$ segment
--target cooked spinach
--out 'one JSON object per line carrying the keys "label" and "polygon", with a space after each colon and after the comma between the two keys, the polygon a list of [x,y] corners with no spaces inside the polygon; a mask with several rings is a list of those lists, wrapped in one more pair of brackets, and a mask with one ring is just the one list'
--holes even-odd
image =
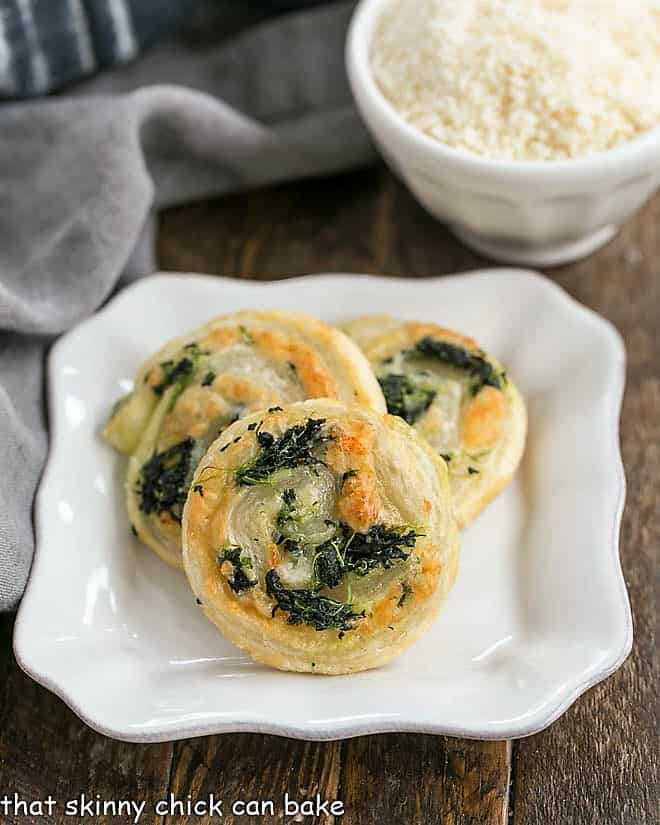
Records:
{"label": "cooked spinach", "polygon": [[408,355],[417,355],[436,359],[448,365],[467,372],[471,376],[470,390],[473,396],[484,386],[491,386],[497,389],[502,389],[506,381],[505,373],[494,366],[485,356],[483,352],[472,352],[464,347],[442,340],[438,340],[426,335],[417,342],[413,349],[404,352]]}
{"label": "cooked spinach", "polygon": [[377,567],[390,568],[396,560],[406,560],[410,554],[404,548],[413,549],[419,534],[413,529],[403,530],[397,527],[393,528],[388,527],[383,524],[376,524],[369,527],[367,533],[351,532],[349,537],[349,528],[345,525],[341,525],[344,537],[347,537],[344,555],[348,569],[361,576],[366,574]]}
{"label": "cooked spinach", "polygon": [[255,436],[261,449],[255,459],[239,468],[236,475],[239,485],[254,485],[267,482],[278,470],[322,463],[321,459],[314,455],[314,450],[333,438],[324,429],[325,419],[308,418],[304,423],[292,426],[277,437],[261,430],[261,424],[255,429]]}
{"label": "cooked spinach", "polygon": [[152,387],[154,393],[159,396],[163,394],[165,390],[175,383],[185,381],[190,375],[194,368],[193,360],[185,356],[177,362],[170,360],[160,364],[163,376],[160,382]]}
{"label": "cooked spinach", "polygon": [[282,494],[282,504],[277,516],[277,523],[278,527],[283,528],[287,523],[293,519],[293,515],[296,508],[296,494],[294,489],[290,488],[286,488]]}
{"label": "cooked spinach", "polygon": [[192,457],[195,440],[189,437],[161,452],[154,452],[143,466],[135,489],[140,499],[139,509],[146,514],[169,512],[175,519],[180,520],[182,508],[187,495],[191,476],[194,469]]}
{"label": "cooked spinach", "polygon": [[340,583],[347,572],[352,572],[361,577],[379,567],[390,569],[396,561],[409,559],[410,553],[406,551],[414,547],[419,534],[414,530],[403,530],[399,528],[391,528],[381,524],[371,525],[366,533],[353,531],[348,525],[342,522],[338,527],[337,535],[316,548],[313,562],[315,579],[320,583],[330,588],[336,587]]}
{"label": "cooked spinach", "polygon": [[279,512],[278,511],[277,521],[280,525],[291,518],[296,506],[297,497],[294,488],[285,488],[282,493],[281,497],[282,501],[282,505]]}
{"label": "cooked spinach", "polygon": [[413,376],[394,373],[389,373],[378,378],[390,414],[400,416],[409,424],[414,424],[425,411],[429,408],[436,396],[437,391],[426,382],[421,381]]}
{"label": "cooked spinach", "polygon": [[277,529],[273,540],[281,549],[293,555],[300,555],[307,549],[313,553],[312,565],[315,583],[331,589],[339,585],[348,571],[362,577],[377,567],[390,568],[395,561],[408,559],[410,553],[403,548],[414,548],[418,534],[413,530],[387,527],[383,524],[372,525],[366,533],[356,532],[343,522],[337,524],[329,519],[325,521],[326,526],[333,528],[335,532],[333,536],[312,549],[299,541],[291,527],[299,515],[296,510],[296,492],[288,487],[282,494],[282,504],[276,518]]}
{"label": "cooked spinach", "polygon": [[201,382],[201,386],[210,386],[214,381],[216,377],[216,373],[210,369],[203,377]]}
{"label": "cooked spinach", "polygon": [[272,612],[273,617],[278,610],[288,613],[287,623],[293,625],[305,624],[312,627],[318,631],[333,629],[339,630],[341,634],[354,628],[355,621],[365,617],[365,611],[355,612],[353,604],[340,602],[320,595],[316,590],[290,589],[283,586],[279,574],[272,568],[266,575],[266,592],[275,602]]}
{"label": "cooked spinach", "polygon": [[257,584],[257,580],[250,578],[246,571],[252,569],[252,563],[248,556],[241,556],[242,552],[241,547],[233,545],[225,548],[218,557],[218,562],[221,566],[224,562],[230,562],[232,566],[232,573],[226,577],[231,589],[237,594],[252,588]]}
{"label": "cooked spinach", "polygon": [[344,537],[343,533],[325,542],[316,548],[313,561],[314,578],[318,583],[331,589],[339,585],[345,574],[347,566],[343,551],[345,544]]}
{"label": "cooked spinach", "polygon": [[197,369],[201,356],[209,353],[201,351],[196,343],[190,343],[183,348],[185,353],[179,360],[170,359],[159,364],[162,374],[161,381],[151,388],[156,395],[161,396],[169,387],[173,386],[177,388],[174,395],[176,399],[190,383]]}
{"label": "cooked spinach", "polygon": [[284,550],[294,555],[298,555],[302,552],[302,548],[299,543],[289,536],[284,534],[290,527],[295,518],[296,502],[296,495],[295,490],[291,488],[286,488],[282,494],[282,504],[276,518],[276,522],[278,530],[274,538],[275,542]]}

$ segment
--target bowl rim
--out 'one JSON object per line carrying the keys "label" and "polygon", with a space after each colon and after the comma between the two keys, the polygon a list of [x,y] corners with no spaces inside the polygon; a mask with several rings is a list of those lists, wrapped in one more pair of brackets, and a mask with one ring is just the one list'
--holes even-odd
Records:
{"label": "bowl rim", "polygon": [[646,157],[650,159],[655,155],[660,167],[660,125],[611,149],[592,153],[568,159],[550,160],[511,160],[487,157],[438,141],[407,122],[379,88],[372,74],[369,57],[372,35],[383,6],[388,0],[360,0],[351,18],[346,41],[346,63],[350,86],[360,108],[367,103],[407,142],[411,149],[425,154],[432,159],[451,163],[473,173],[483,173],[493,176],[517,177],[521,174],[542,177],[554,176],[561,173],[574,177],[590,176],[613,170],[620,171],[629,165],[639,166],[640,160]]}

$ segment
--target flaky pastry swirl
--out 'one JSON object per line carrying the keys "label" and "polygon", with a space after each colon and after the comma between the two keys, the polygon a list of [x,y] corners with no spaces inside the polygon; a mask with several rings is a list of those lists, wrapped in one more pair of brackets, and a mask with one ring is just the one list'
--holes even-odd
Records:
{"label": "flaky pastry swirl", "polygon": [[228,638],[260,662],[285,670],[332,674],[356,672],[382,665],[399,655],[430,626],[454,581],[458,557],[458,535],[452,511],[446,465],[425,441],[401,419],[322,398],[246,416],[223,432],[202,459],[193,480],[183,515],[183,563],[190,583],[207,616]]}
{"label": "flaky pastry swirl", "polygon": [[427,439],[448,464],[454,506],[459,527],[467,526],[512,478],[522,456],[526,434],[526,413],[523,400],[511,378],[494,358],[482,350],[473,339],[454,331],[431,323],[407,322],[384,316],[363,316],[345,323],[341,328],[354,339],[368,358],[384,392],[389,412],[402,417]]}
{"label": "flaky pastry swirl", "polygon": [[127,506],[131,522],[140,539],[173,566],[181,567],[180,518],[193,471],[209,444],[231,423],[259,409],[316,397],[331,397],[385,411],[383,396],[363,354],[343,333],[317,320],[304,315],[275,311],[244,311],[221,316],[185,336],[171,341],[143,365],[136,377],[133,391],[118,403],[104,431],[105,438],[117,449],[130,455],[126,484]]}

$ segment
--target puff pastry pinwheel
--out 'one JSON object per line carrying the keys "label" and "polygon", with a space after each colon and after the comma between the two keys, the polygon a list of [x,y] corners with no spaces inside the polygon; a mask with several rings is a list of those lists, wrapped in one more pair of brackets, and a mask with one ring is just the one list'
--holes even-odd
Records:
{"label": "puff pastry pinwheel", "polygon": [[228,638],[259,662],[285,670],[330,674],[350,673],[379,666],[395,658],[429,627],[455,579],[458,555],[458,533],[453,516],[446,465],[428,443],[401,419],[325,398],[298,403],[249,416],[233,424],[210,446],[195,474],[183,515],[183,561],[189,581],[207,616]]}
{"label": "puff pastry pinwheel", "polygon": [[169,563],[181,568],[181,514],[194,469],[211,442],[232,422],[261,408],[317,397],[332,397],[386,411],[382,393],[363,354],[344,334],[319,321],[306,316],[281,312],[243,311],[219,317],[187,335],[170,342],[144,364],[136,376],[133,392],[117,404],[105,429],[105,438],[120,451],[130,454],[126,485],[128,511],[133,528],[142,541]]}
{"label": "puff pastry pinwheel", "polygon": [[470,523],[510,480],[520,462],[526,437],[526,411],[521,395],[500,364],[480,348],[474,340],[456,332],[430,323],[406,322],[386,316],[364,316],[345,323],[340,327],[355,340],[368,358],[384,392],[389,412],[399,416],[415,427],[448,463],[455,513],[460,528]]}

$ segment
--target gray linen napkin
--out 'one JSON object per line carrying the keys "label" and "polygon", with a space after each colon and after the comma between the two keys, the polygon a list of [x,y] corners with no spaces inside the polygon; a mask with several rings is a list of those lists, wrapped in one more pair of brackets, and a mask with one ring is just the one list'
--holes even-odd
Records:
{"label": "gray linen napkin", "polygon": [[[154,271],[150,214],[153,208],[248,187],[354,167],[373,158],[373,149],[352,104],[343,69],[343,43],[352,4],[339,4],[284,17],[249,30],[228,44],[202,51],[173,46],[108,78],[91,81],[80,96],[0,107],[0,445],[0,610],[14,609],[23,593],[33,554],[31,506],[47,445],[42,395],[45,353],[52,339],[97,309],[120,282]],[[179,85],[148,85],[151,78],[176,80]]]}

